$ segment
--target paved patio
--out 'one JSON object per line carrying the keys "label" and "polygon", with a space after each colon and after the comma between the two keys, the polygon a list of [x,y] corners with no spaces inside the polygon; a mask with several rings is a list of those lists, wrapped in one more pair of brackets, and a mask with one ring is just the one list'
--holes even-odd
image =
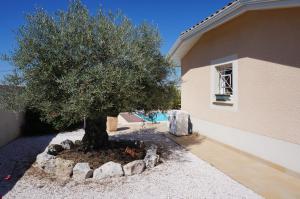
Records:
{"label": "paved patio", "polygon": [[196,135],[181,137],[177,137],[166,133],[166,136],[183,146],[198,157],[203,160],[209,163],[235,180],[248,187],[266,198],[277,199],[300,199],[300,178],[297,176],[291,175],[281,168],[263,161],[257,158],[244,153],[202,136],[194,136]]}

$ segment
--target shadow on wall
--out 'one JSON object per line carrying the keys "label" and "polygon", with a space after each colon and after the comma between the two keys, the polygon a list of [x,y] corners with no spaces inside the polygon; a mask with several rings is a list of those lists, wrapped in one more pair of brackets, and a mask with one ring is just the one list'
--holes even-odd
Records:
{"label": "shadow on wall", "polygon": [[21,135],[24,136],[36,136],[50,134],[56,134],[60,132],[77,130],[78,129],[83,127],[83,122],[79,122],[64,128],[59,129],[55,129],[52,125],[40,119],[41,115],[40,114],[37,110],[31,109],[27,109],[24,114],[23,117],[23,122],[20,128]]}
{"label": "shadow on wall", "polygon": [[188,117],[188,134],[192,134],[193,132],[193,125],[190,118],[190,114]]}
{"label": "shadow on wall", "polygon": [[53,133],[57,133],[57,130],[56,130],[50,125],[44,122],[43,122],[39,119],[40,115],[35,111],[31,110],[27,110],[24,112],[17,113],[5,111],[0,111],[0,147],[21,136],[46,135],[45,134]]}
{"label": "shadow on wall", "polygon": [[26,110],[24,113],[0,112],[0,159],[0,198],[5,195],[8,191],[12,189],[16,183],[24,174],[36,160],[36,156],[40,153],[43,152],[55,135],[56,135],[57,131],[48,124],[39,120],[39,115],[36,111],[30,110]]}
{"label": "shadow on wall", "polygon": [[60,129],[56,129],[51,125],[46,122],[41,121],[39,112],[33,109],[26,109],[26,111],[18,113],[0,111],[0,147],[21,136],[37,136],[51,134],[57,134],[58,132],[75,130],[83,127],[83,123],[81,122],[77,123],[68,127]]}
{"label": "shadow on wall", "polygon": [[238,54],[239,59],[248,58],[291,67],[300,68],[300,61],[298,51],[300,43],[299,37],[300,31],[299,27],[300,23],[300,7],[294,8],[270,10],[252,11],[245,13],[234,19],[203,34],[201,37],[182,60],[182,76],[192,69],[211,65],[211,61],[217,59],[225,57],[229,55]]}
{"label": "shadow on wall", "polygon": [[21,127],[20,130],[22,136],[28,136],[41,135],[57,133],[59,132],[49,124],[45,122],[41,121],[39,112],[33,109],[26,109],[26,110],[23,116],[23,122]]}
{"label": "shadow on wall", "polygon": [[[31,166],[35,161],[38,154],[44,151],[54,137],[57,135],[58,131],[49,124],[40,120],[40,115],[38,111],[32,110],[27,109],[25,113],[16,114],[14,113],[6,113],[2,115],[6,117],[6,122],[0,121],[0,132],[2,136],[7,137],[5,134],[10,134],[8,133],[13,132],[13,137],[9,137],[6,141],[2,146],[2,148],[0,144],[0,199],[2,195],[3,196],[13,188],[17,182],[25,173]],[[83,125],[79,123],[64,129],[60,129],[61,131],[77,129]],[[17,139],[14,138],[20,137]],[[16,139],[13,141],[10,140]],[[11,117],[6,116],[8,115]]]}
{"label": "shadow on wall", "polygon": [[0,147],[6,144],[12,140],[20,136],[21,133],[20,128],[22,124],[24,115],[23,113],[16,113],[10,112],[0,111]]}

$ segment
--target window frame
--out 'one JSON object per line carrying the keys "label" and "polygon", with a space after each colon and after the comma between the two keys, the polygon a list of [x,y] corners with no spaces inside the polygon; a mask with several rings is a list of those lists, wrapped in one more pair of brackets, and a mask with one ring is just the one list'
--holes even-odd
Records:
{"label": "window frame", "polygon": [[[216,109],[233,111],[237,111],[238,109],[238,59],[237,55],[233,55],[225,57],[218,59],[216,59],[211,61],[210,70],[211,75],[210,78],[210,86],[211,84],[210,93],[210,101],[209,105],[211,109]],[[230,96],[230,100],[226,101],[217,101],[216,98],[216,94],[220,94],[221,93],[217,93],[219,88],[219,82],[218,84],[219,78],[219,72],[217,68],[222,67],[228,66],[232,67],[232,93]]]}
{"label": "window frame", "polygon": [[[215,92],[215,94],[229,94],[231,97],[233,94],[233,78],[232,80],[233,75],[233,71],[232,64],[228,64],[226,65],[222,65],[216,66],[216,70],[218,74],[218,80],[215,81],[218,81],[218,88]],[[227,71],[231,71],[231,73],[230,74],[226,74]],[[232,91],[227,92],[226,89],[230,89]],[[226,79],[227,76],[229,80],[229,84],[228,81]],[[229,68],[231,69],[228,69]]]}

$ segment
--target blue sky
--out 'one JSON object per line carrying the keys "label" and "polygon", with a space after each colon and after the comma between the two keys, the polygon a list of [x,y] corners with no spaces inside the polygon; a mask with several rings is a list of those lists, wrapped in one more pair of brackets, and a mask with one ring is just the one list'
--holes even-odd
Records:
{"label": "blue sky", "polygon": [[[231,1],[232,0],[146,0],[81,0],[89,9],[92,14],[94,14],[100,5],[106,9],[115,10],[119,9],[135,23],[137,24],[144,21],[147,21],[155,25],[159,28],[163,42],[161,49],[162,54],[166,54],[181,32],[205,18]],[[12,49],[16,47],[15,36],[14,32],[20,25],[24,24],[24,17],[25,13],[33,12],[36,7],[42,7],[50,13],[52,13],[59,9],[66,10],[69,0],[10,0],[8,1],[0,1],[0,54],[9,53]],[[12,68],[8,63],[0,61],[0,79],[6,74],[10,72]]]}

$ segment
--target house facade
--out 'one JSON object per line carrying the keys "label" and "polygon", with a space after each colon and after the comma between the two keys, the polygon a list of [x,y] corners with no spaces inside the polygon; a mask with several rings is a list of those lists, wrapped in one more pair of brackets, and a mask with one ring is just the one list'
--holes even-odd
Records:
{"label": "house facade", "polygon": [[194,131],[225,144],[275,164],[279,168],[294,172],[300,173],[300,0],[236,0],[188,30],[182,33],[173,46],[169,53],[170,57],[181,66],[182,70],[181,96],[182,100],[182,109],[190,114]]}

